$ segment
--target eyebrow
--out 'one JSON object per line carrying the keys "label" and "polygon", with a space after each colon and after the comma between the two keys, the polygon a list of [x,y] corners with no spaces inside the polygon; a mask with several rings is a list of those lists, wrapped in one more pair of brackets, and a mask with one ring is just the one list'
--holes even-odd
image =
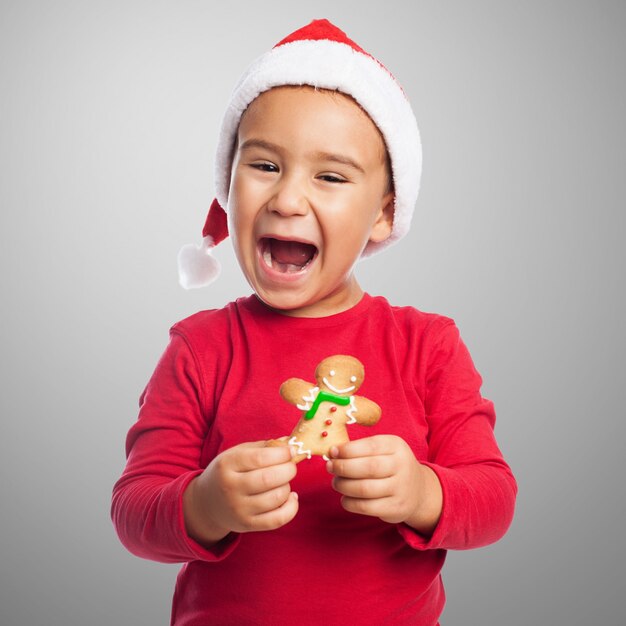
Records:
{"label": "eyebrow", "polygon": [[[363,167],[356,161],[348,156],[330,152],[320,151],[311,154],[311,157],[316,160],[333,162],[345,165],[353,168],[361,173],[365,174]],[[279,153],[282,151],[280,147],[274,143],[259,139],[251,138],[242,143],[239,149],[241,151],[253,148],[260,148]]]}
{"label": "eyebrow", "polygon": [[252,148],[258,148],[265,149],[276,152],[280,152],[279,146],[270,142],[260,139],[251,138],[247,140],[240,145],[239,150],[244,150]]}
{"label": "eyebrow", "polygon": [[360,172],[365,174],[364,170],[356,161],[349,157],[344,155],[334,153],[326,152],[317,152],[312,155],[317,160],[335,162],[341,164],[351,167]]}

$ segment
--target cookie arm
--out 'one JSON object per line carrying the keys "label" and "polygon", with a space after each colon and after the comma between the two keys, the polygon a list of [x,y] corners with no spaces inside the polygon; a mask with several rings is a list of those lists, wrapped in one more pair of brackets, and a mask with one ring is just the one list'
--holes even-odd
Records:
{"label": "cookie arm", "polygon": [[283,383],[280,388],[280,395],[284,400],[293,405],[304,405],[313,401],[311,397],[312,390],[316,388],[313,383],[297,378],[291,378]]}
{"label": "cookie arm", "polygon": [[353,400],[352,405],[356,407],[356,411],[353,411],[353,416],[357,423],[368,426],[376,424],[380,419],[382,411],[379,405],[372,401],[364,397],[358,396],[353,396]]}

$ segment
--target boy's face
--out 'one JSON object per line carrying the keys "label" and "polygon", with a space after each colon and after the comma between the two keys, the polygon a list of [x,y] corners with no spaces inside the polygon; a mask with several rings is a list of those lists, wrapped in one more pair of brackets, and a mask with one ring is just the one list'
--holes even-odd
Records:
{"label": "boy's face", "polygon": [[389,189],[389,174],[384,143],[376,126],[353,100],[337,92],[317,91],[309,87],[279,87],[263,93],[250,105],[241,120],[233,165],[229,198],[230,232],[239,263],[250,285],[265,303],[290,315],[314,317],[333,314],[351,307],[361,299],[362,292],[353,275],[353,268],[368,241],[382,241],[390,235],[393,215],[393,194]]}

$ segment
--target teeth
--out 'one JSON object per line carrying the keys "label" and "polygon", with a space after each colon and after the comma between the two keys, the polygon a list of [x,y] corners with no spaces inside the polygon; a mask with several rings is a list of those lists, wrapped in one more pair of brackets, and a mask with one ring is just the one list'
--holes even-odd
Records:
{"label": "teeth", "polygon": [[266,245],[263,249],[261,255],[265,264],[270,268],[283,273],[295,273],[303,270],[309,266],[314,257],[302,265],[287,263],[280,263],[273,258],[270,245]]}
{"label": "teeth", "polygon": [[274,261],[272,267],[282,273],[293,273],[301,271],[304,267],[295,264],[281,263]]}

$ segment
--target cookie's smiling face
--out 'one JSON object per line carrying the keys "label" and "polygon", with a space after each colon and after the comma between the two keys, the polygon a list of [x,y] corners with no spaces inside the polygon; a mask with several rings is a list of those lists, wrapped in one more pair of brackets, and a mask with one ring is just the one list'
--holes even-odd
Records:
{"label": "cookie's smiling face", "polygon": [[362,384],[364,377],[364,369],[362,364],[355,358],[345,355],[335,355],[322,360],[316,370],[316,381],[321,390],[326,390],[338,395],[352,395]]}

